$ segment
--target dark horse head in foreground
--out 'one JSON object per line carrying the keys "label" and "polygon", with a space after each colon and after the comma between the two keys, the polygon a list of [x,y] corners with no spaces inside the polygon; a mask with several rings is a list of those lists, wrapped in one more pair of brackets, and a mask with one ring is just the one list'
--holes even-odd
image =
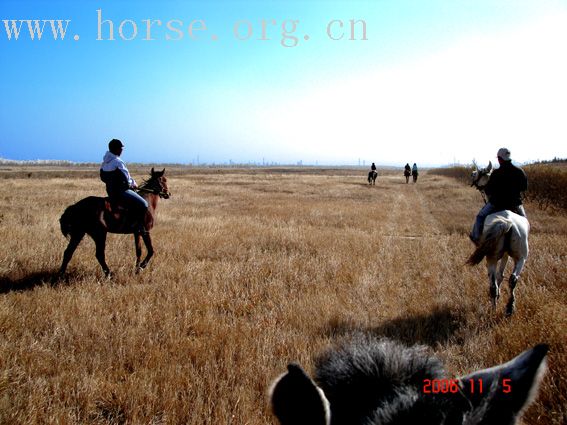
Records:
{"label": "dark horse head in foreground", "polygon": [[329,350],[316,360],[314,380],[313,381],[298,364],[290,364],[286,373],[276,380],[271,389],[272,410],[282,425],[397,425],[416,424],[439,425],[513,425],[535,396],[539,382],[544,374],[548,346],[539,344],[508,362],[489,369],[480,370],[464,377],[452,379],[447,378],[440,360],[426,354],[423,347],[405,347],[389,340],[360,337]]}
{"label": "dark horse head in foreground", "polygon": [[[143,224],[143,233],[138,226],[132,226],[127,210],[110,211],[108,198],[97,197],[91,196],[83,199],[67,208],[60,219],[61,230],[64,236],[70,239],[63,256],[63,260],[60,270],[60,274],[64,274],[75,250],[86,233],[94,240],[96,247],[96,257],[106,275],[110,276],[110,270],[105,261],[105,247],[107,233],[134,234],[136,254],[136,267],[138,271],[146,266],[154,253],[151,238],[149,233],[153,227],[159,198],[169,199],[170,195],[165,175],[165,169],[161,171],[156,171],[152,168],[150,174],[150,178],[138,188],[138,192],[149,204]],[[141,261],[142,250],[140,238],[143,238],[147,251],[147,256]]]}
{"label": "dark horse head in foreground", "polygon": [[375,185],[375,183],[377,176],[377,171],[373,170],[371,170],[368,174],[368,181],[369,185]]}

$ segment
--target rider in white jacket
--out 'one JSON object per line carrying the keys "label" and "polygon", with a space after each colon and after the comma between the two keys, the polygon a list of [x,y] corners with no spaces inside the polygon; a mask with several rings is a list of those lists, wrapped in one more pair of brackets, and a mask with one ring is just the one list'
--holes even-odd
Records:
{"label": "rider in white jacket", "polygon": [[124,175],[129,185],[129,188],[136,189],[137,185],[135,181],[131,176],[123,160],[117,155],[107,150],[103,158],[103,162],[101,166],[101,170],[105,172],[111,172],[117,169],[121,171]]}
{"label": "rider in white jacket", "polygon": [[132,178],[124,162],[120,157],[124,147],[121,141],[117,139],[112,139],[109,143],[109,150],[105,153],[100,170],[100,177],[106,184],[107,193],[112,201],[117,202],[123,201],[129,209],[133,212],[136,223],[143,231],[143,225],[148,205],[147,201],[134,191],[137,187],[136,181]]}

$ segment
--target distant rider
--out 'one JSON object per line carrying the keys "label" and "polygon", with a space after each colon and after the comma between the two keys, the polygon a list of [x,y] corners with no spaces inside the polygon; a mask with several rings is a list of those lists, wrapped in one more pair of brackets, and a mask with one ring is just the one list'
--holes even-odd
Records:
{"label": "distant rider", "polygon": [[371,171],[375,171],[374,172],[378,169],[377,168],[374,162],[373,162],[371,166]]}
{"label": "distant rider", "polygon": [[409,181],[409,177],[411,174],[411,168],[409,164],[410,163],[406,163],[404,170],[404,175],[406,178],[406,183],[410,182]]}
{"label": "distant rider", "polygon": [[137,187],[136,181],[132,178],[124,162],[120,157],[122,153],[124,146],[120,140],[116,139],[112,139],[108,145],[108,150],[104,156],[100,171],[100,178],[106,185],[106,190],[111,201],[115,205],[121,202],[133,213],[132,216],[135,221],[135,225],[139,226],[143,232],[144,220],[148,206],[147,201],[134,191]]}
{"label": "distant rider", "polygon": [[477,215],[470,237],[472,242],[478,245],[483,230],[484,222],[487,216],[495,212],[505,210],[509,210],[527,218],[522,202],[521,193],[527,190],[528,183],[525,172],[520,168],[512,164],[510,151],[506,148],[502,148],[498,150],[497,157],[500,167],[493,171],[484,190],[489,200]]}
{"label": "distant rider", "polygon": [[412,173],[414,184],[417,180],[418,174],[418,169],[416,163],[414,163],[412,167]]}

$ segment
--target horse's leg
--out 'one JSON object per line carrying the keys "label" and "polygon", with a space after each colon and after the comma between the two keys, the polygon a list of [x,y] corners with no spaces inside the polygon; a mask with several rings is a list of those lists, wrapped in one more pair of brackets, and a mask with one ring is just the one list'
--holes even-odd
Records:
{"label": "horse's leg", "polygon": [[70,240],[67,247],[64,252],[62,264],[59,273],[61,275],[65,273],[67,266],[70,261],[72,257],[74,252],[78,246],[84,236],[84,233],[72,233]]}
{"label": "horse's leg", "polygon": [[147,254],[143,261],[142,262],[139,267],[139,269],[144,269],[147,265],[154,253],[150,233],[148,232],[144,232],[143,234],[142,232],[142,237],[147,250]]}
{"label": "horse's leg", "polygon": [[514,269],[509,279],[510,295],[506,310],[506,315],[509,316],[513,314],[515,310],[515,290],[521,271],[522,271],[526,261],[526,257],[523,257],[516,261]]}
{"label": "horse's leg", "polygon": [[504,277],[504,273],[508,260],[509,257],[507,253],[504,253],[498,267],[497,282],[498,286],[500,287],[503,281]]}
{"label": "horse's leg", "polygon": [[111,273],[106,263],[105,258],[105,249],[106,237],[107,235],[105,231],[99,231],[91,235],[95,243],[96,249],[96,257],[104,272],[106,277],[110,277]]}
{"label": "horse's leg", "polygon": [[135,248],[136,256],[136,264],[135,266],[137,274],[140,270],[140,266],[142,251],[141,240],[141,236],[140,232],[135,232],[134,235]]}
{"label": "horse's leg", "polygon": [[490,294],[492,301],[493,307],[496,308],[497,302],[500,295],[499,285],[497,279],[496,271],[497,265],[497,260],[494,258],[487,258],[487,264],[488,274],[490,285]]}

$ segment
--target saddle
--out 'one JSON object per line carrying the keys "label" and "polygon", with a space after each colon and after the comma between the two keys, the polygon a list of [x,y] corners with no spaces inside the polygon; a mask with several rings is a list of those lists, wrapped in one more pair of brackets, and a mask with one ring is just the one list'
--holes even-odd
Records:
{"label": "saddle", "polygon": [[112,200],[108,197],[104,198],[105,207],[105,211],[117,220],[126,216],[128,211],[128,208],[121,201],[117,200]]}
{"label": "saddle", "polygon": [[112,200],[107,197],[104,200],[104,221],[108,230],[117,233],[130,233],[135,229],[140,226],[140,223],[132,216],[131,211],[121,200]]}

